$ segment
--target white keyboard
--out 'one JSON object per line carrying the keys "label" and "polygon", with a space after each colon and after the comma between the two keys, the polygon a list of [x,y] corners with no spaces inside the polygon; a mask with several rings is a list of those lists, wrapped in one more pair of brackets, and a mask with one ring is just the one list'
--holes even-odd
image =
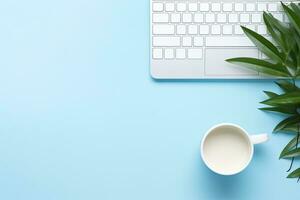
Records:
{"label": "white keyboard", "polygon": [[[282,11],[280,3],[272,1],[268,2],[263,1],[259,2],[254,1],[224,2],[209,2],[193,0],[180,1],[152,0],[151,5],[151,72],[154,78],[257,78],[259,75],[249,71],[236,68],[225,63],[226,58],[240,56],[235,53],[231,56],[231,53],[223,55],[222,52],[227,51],[238,52],[234,50],[241,48],[241,54],[252,55],[259,58],[264,57],[258,52],[253,53],[255,49],[254,45],[244,34],[240,26],[243,25],[259,33],[267,36],[267,31],[263,21],[263,11],[269,11],[277,18],[282,21],[287,21],[287,18]],[[217,61],[218,58],[223,60]],[[223,57],[226,55],[230,57]]]}

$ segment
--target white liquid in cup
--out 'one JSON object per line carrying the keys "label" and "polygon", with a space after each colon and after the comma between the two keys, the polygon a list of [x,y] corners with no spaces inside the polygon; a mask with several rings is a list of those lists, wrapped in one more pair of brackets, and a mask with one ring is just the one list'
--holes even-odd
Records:
{"label": "white liquid in cup", "polygon": [[214,171],[221,174],[228,175],[237,173],[244,169],[249,163],[252,157],[252,145],[247,135],[240,129],[236,127],[230,126],[223,126],[213,129],[207,136],[203,144],[203,156],[206,161],[206,164]]}

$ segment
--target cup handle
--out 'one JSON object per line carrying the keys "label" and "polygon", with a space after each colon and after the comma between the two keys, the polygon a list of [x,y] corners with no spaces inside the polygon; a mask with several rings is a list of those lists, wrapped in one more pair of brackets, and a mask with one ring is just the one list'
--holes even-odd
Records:
{"label": "cup handle", "polygon": [[250,139],[253,144],[257,144],[265,142],[268,140],[268,134],[259,134],[257,135],[252,135],[251,134]]}

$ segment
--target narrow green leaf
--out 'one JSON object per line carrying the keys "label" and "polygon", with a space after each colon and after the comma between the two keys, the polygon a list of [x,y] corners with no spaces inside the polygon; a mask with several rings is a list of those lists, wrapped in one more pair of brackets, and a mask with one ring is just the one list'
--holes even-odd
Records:
{"label": "narrow green leaf", "polygon": [[[288,17],[290,22],[291,22],[299,34],[300,34],[300,16],[299,16],[290,8],[283,3],[281,1],[282,6],[284,10],[284,11]],[[290,4],[292,8],[296,6],[296,5],[292,3]]]}
{"label": "narrow green leaf", "polygon": [[300,168],[299,168],[295,170],[288,175],[287,178],[299,178],[300,176]]}
{"label": "narrow green leaf", "polygon": [[272,17],[274,17],[270,15],[264,11],[263,14],[263,18],[268,31],[269,32],[276,43],[281,46],[285,49],[287,48],[283,42],[281,37],[281,33],[275,30],[275,28],[272,22]]}
{"label": "narrow green leaf", "polygon": [[300,33],[296,33],[298,32],[292,27],[291,26],[293,36],[292,34],[293,39],[297,42],[296,43],[299,51],[300,49]]}
{"label": "narrow green leaf", "polygon": [[296,14],[299,19],[300,17],[300,7],[295,4],[296,3],[292,3],[290,4],[291,8],[291,11],[292,9],[295,14],[295,16]]}
{"label": "narrow green leaf", "polygon": [[293,83],[287,80],[280,80],[275,82],[282,90],[286,92],[289,92],[298,91],[296,90],[300,91],[300,88],[296,87]]}
{"label": "narrow green leaf", "polygon": [[298,124],[292,124],[288,125],[279,132],[288,133],[293,133],[297,134],[298,132]]}
{"label": "narrow green leaf", "polygon": [[249,39],[255,44],[258,49],[266,55],[273,60],[277,61],[278,63],[282,63],[283,61],[282,55],[280,53],[276,47],[268,40],[264,37],[253,31],[243,26],[241,26],[244,32]]}
{"label": "narrow green leaf", "polygon": [[230,63],[238,65],[242,65],[245,67],[258,72],[269,75],[283,77],[288,77],[290,76],[286,71],[282,65],[270,63],[266,61],[254,58],[240,57],[239,58],[235,58],[227,59],[226,61]]}
{"label": "narrow green leaf", "polygon": [[274,97],[278,96],[279,95],[275,93],[270,91],[264,91],[264,92],[267,96],[271,98]]}
{"label": "narrow green leaf", "polygon": [[277,132],[280,131],[289,125],[293,124],[300,123],[300,117],[299,115],[296,115],[289,117],[283,120],[274,128],[273,132]]}
{"label": "narrow green leaf", "polygon": [[282,158],[286,158],[299,157],[300,155],[300,148],[296,148],[296,149],[291,150],[288,152],[283,156],[282,157]]}
{"label": "narrow green leaf", "polygon": [[300,55],[299,57],[300,51],[300,34],[298,34],[294,29],[293,34],[293,38],[295,39],[297,48],[297,60],[296,58],[297,66],[297,76],[300,76]]}
{"label": "narrow green leaf", "polygon": [[[286,155],[292,148],[296,147],[297,142],[297,138],[298,136],[296,135],[284,148],[281,153],[279,157],[279,159],[280,159]],[[300,141],[298,139],[298,145]]]}
{"label": "narrow green leaf", "polygon": [[268,13],[264,12],[263,14],[263,18],[266,25],[268,31],[272,37],[272,38],[284,52],[289,52],[290,40],[292,40],[292,37],[288,36],[292,34],[289,28],[285,23],[281,22],[274,17],[271,13]]}
{"label": "narrow green leaf", "polygon": [[290,45],[290,49],[287,53],[285,57],[286,57],[285,61],[284,63],[286,67],[290,73],[293,77],[296,75],[297,71],[297,61],[298,51],[296,54],[296,44],[297,43],[293,42],[293,45]]}
{"label": "narrow green leaf", "polygon": [[296,92],[287,93],[285,94],[279,95],[270,99],[266,100],[260,103],[263,103],[261,104],[272,105],[289,104],[300,104],[300,91],[296,91]]}
{"label": "narrow green leaf", "polygon": [[296,114],[297,112],[295,107],[281,106],[283,107],[276,106],[278,107],[270,107],[258,108],[261,110],[265,111],[269,111],[276,112],[284,114]]}

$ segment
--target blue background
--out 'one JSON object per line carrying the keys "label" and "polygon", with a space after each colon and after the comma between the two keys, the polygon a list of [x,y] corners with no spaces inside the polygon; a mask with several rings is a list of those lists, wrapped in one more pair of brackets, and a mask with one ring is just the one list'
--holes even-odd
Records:
{"label": "blue background", "polygon": [[270,132],[280,118],[279,116],[258,111],[259,101],[265,99],[262,90],[276,90],[274,84],[270,81],[155,81],[149,77],[149,0],[114,1],[94,0],[61,0],[43,1],[35,0],[21,1],[12,0],[0,2],[0,122],[0,199],[11,200],[84,200],[88,199],[115,200],[119,199],[138,200],[168,199],[177,200],[251,199],[262,200],[269,199],[300,198],[299,187],[295,180],[285,179],[289,161],[278,161],[279,152],[291,137],[286,135],[271,135],[271,139],[268,143],[256,146],[253,162],[242,174],[230,177],[224,177],[213,174],[202,163],[199,153],[199,143],[205,131],[213,125],[220,122],[231,122],[239,124],[252,133]]}

